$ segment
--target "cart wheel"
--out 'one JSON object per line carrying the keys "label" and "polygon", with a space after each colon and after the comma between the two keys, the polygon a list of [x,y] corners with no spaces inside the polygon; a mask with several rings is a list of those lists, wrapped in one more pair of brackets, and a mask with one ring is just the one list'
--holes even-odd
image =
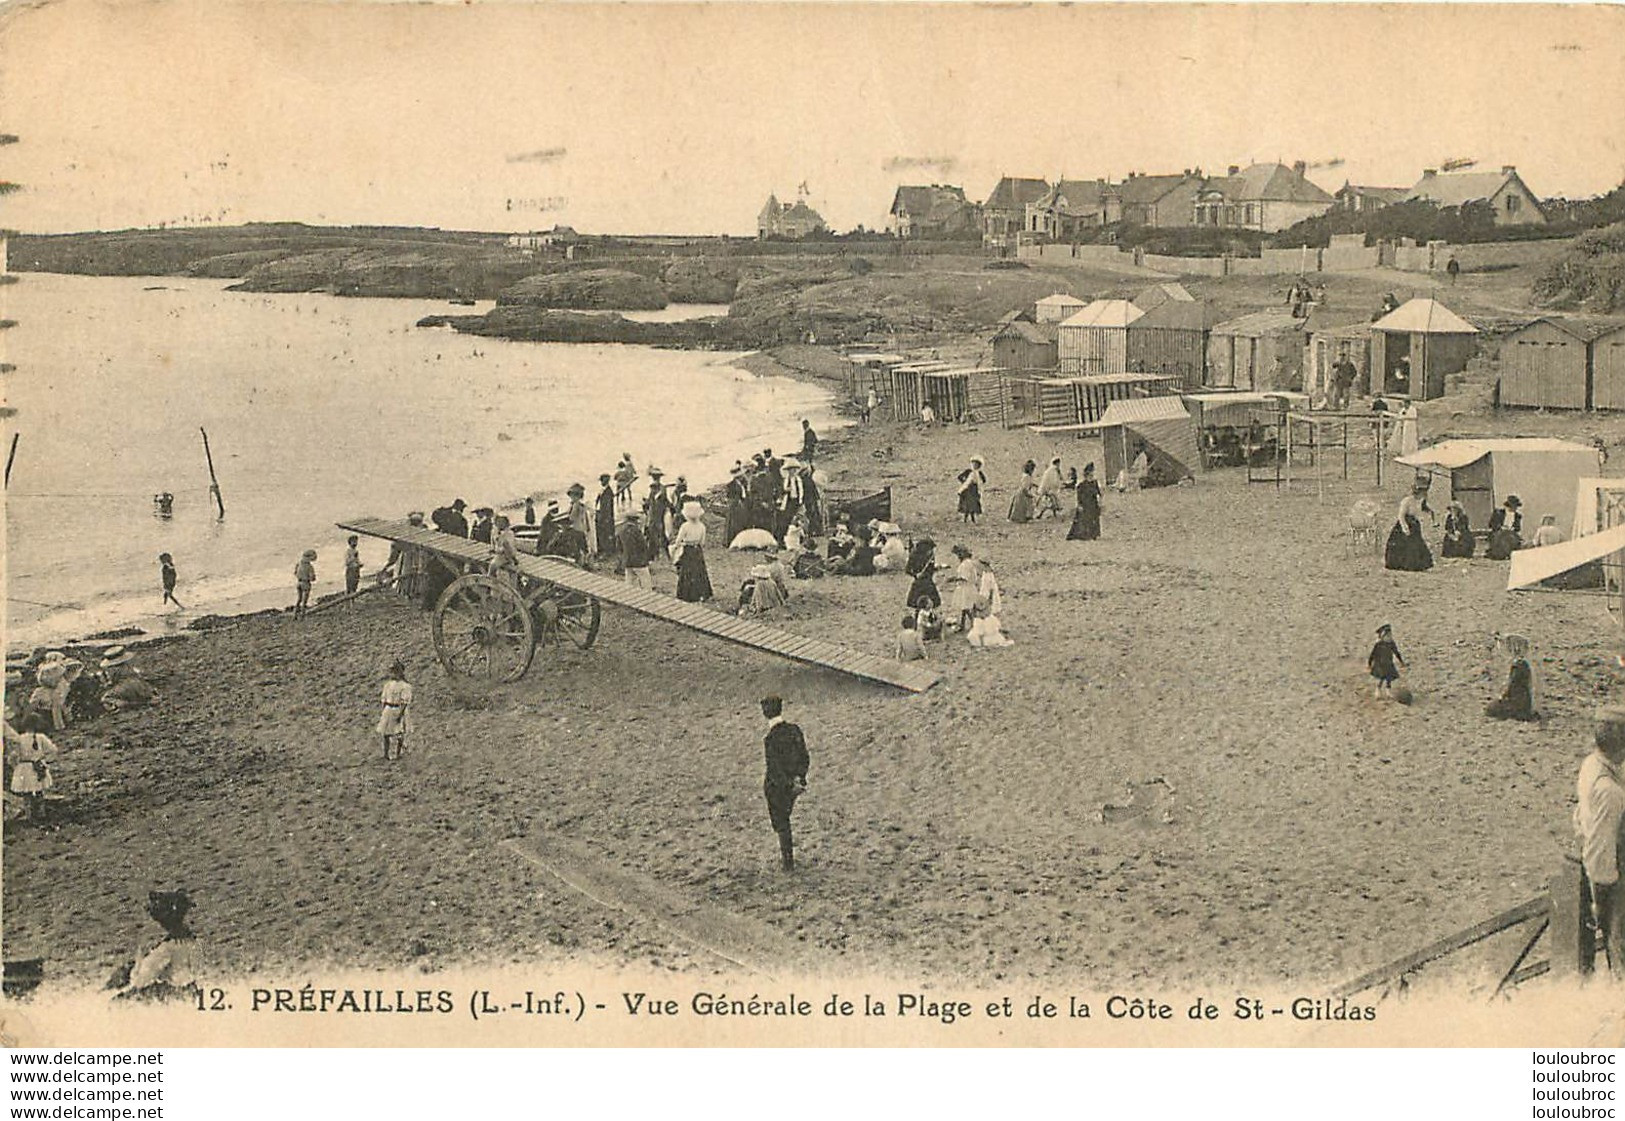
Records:
{"label": "cart wheel", "polygon": [[517,681],[526,674],[534,654],[537,630],[520,594],[504,579],[481,574],[467,574],[454,581],[439,598],[432,621],[433,636],[437,654],[448,673],[481,679],[491,683]]}
{"label": "cart wheel", "polygon": [[600,600],[589,595],[554,585],[545,598],[539,603],[537,616],[542,625],[541,642],[558,641],[562,636],[584,651],[592,646],[598,634],[601,618]]}

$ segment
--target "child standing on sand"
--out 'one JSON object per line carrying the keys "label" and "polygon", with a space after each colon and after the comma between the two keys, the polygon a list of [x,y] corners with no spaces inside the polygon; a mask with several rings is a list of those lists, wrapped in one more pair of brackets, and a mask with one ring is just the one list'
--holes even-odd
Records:
{"label": "child standing on sand", "polygon": [[1399,668],[1407,665],[1394,642],[1390,625],[1384,624],[1377,629],[1378,638],[1368,657],[1368,668],[1371,675],[1377,682],[1374,695],[1379,700],[1391,695],[1391,686],[1399,675]]}
{"label": "child standing on sand", "polygon": [[347,549],[345,555],[345,567],[346,595],[352,595],[358,592],[363,565],[358,552],[358,536],[352,535],[347,538]]}
{"label": "child standing on sand", "polygon": [[161,578],[163,589],[163,603],[167,605],[172,603],[177,609],[184,610],[184,608],[175,597],[174,593],[177,582],[177,574],[171,554],[166,552],[159,555],[161,570]]}
{"label": "child standing on sand", "polygon": [[404,737],[411,730],[410,709],[413,698],[412,687],[406,682],[404,664],[398,660],[391,665],[388,678],[383,686],[381,695],[382,711],[376,730],[383,737],[384,756],[387,762],[391,757],[391,741],[394,741],[395,759],[401,758],[404,753]]}
{"label": "child standing on sand", "polygon": [[303,554],[294,571],[296,579],[297,595],[294,611],[295,619],[304,616],[308,611],[310,595],[316,576],[313,562],[317,559],[317,551],[308,549]]}

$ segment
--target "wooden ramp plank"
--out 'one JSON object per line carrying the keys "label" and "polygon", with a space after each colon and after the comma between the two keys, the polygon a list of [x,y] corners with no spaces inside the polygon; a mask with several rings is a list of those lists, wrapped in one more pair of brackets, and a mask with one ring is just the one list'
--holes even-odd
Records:
{"label": "wooden ramp plank", "polygon": [[[914,692],[923,692],[938,682],[940,675],[928,668],[855,651],[825,640],[804,637],[628,585],[624,581],[582,569],[560,558],[520,555],[519,567],[525,574],[661,620],[677,624],[742,646]],[[487,564],[492,558],[491,547],[398,520],[360,519],[337,525],[343,530],[412,545],[468,563]]]}

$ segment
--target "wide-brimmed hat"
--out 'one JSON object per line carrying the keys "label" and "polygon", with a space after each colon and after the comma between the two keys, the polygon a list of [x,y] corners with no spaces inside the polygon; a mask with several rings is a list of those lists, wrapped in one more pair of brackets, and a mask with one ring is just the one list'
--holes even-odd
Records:
{"label": "wide-brimmed hat", "polygon": [[1521,508],[1521,500],[1515,495],[1509,495],[1505,500],[1503,505],[1514,508]]}
{"label": "wide-brimmed hat", "polygon": [[567,490],[567,494],[574,496],[583,496],[585,492],[584,485],[578,482],[572,484]]}
{"label": "wide-brimmed hat", "polygon": [[973,555],[968,548],[961,544],[955,544],[950,550],[952,554],[965,560]]}
{"label": "wide-brimmed hat", "polygon": [[117,645],[106,650],[100,663],[101,668],[106,669],[125,664],[133,660],[134,656],[125,646]]}
{"label": "wide-brimmed hat", "polygon": [[663,477],[663,471],[657,467],[649,467],[647,472],[650,477],[657,478]]}
{"label": "wide-brimmed hat", "polygon": [[313,549],[306,549],[302,554],[302,559],[309,560],[314,560],[318,558],[318,552]]}
{"label": "wide-brimmed hat", "polygon": [[1379,636],[1387,632],[1391,632],[1392,629],[1390,624],[1385,623],[1380,625],[1376,630],[1376,632]]}
{"label": "wide-brimmed hat", "polygon": [[612,480],[612,475],[608,473],[604,473],[599,476],[600,483],[607,484]]}
{"label": "wide-brimmed hat", "polygon": [[43,665],[66,660],[66,656],[62,651],[56,650],[49,650],[42,656],[40,664]]}
{"label": "wide-brimmed hat", "polygon": [[412,511],[407,514],[407,518],[409,521],[416,520],[421,521],[425,516],[424,511]]}
{"label": "wide-brimmed hat", "polygon": [[985,458],[980,455],[974,455],[970,457],[970,462],[977,464],[985,464]]}
{"label": "wide-brimmed hat", "polygon": [[461,498],[456,498],[451,505],[453,509],[460,510],[464,509],[466,506],[465,500]]}

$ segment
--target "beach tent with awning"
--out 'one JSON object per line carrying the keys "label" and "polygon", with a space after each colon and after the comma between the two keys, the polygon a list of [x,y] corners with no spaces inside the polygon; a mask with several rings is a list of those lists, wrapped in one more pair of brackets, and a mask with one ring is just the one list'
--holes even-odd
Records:
{"label": "beach tent with awning", "polygon": [[1574,535],[1575,496],[1578,479],[1595,476],[1599,462],[1595,447],[1552,438],[1447,439],[1397,459],[1398,463],[1447,476],[1450,483],[1450,499],[1461,502],[1474,528],[1485,528],[1492,512],[1513,494],[1520,499],[1526,535],[1547,515],[1553,515],[1566,538]]}
{"label": "beach tent with awning", "polygon": [[1177,478],[1193,476],[1201,465],[1195,426],[1190,415],[1178,397],[1169,396],[1113,401],[1096,425],[1101,433],[1106,478],[1114,479],[1132,462],[1142,447],[1155,467],[1161,461],[1162,472]]}
{"label": "beach tent with awning", "polygon": [[1607,558],[1625,550],[1625,524],[1548,547],[1523,549],[1512,552],[1507,589],[1512,590],[1529,587],[1587,564]]}

